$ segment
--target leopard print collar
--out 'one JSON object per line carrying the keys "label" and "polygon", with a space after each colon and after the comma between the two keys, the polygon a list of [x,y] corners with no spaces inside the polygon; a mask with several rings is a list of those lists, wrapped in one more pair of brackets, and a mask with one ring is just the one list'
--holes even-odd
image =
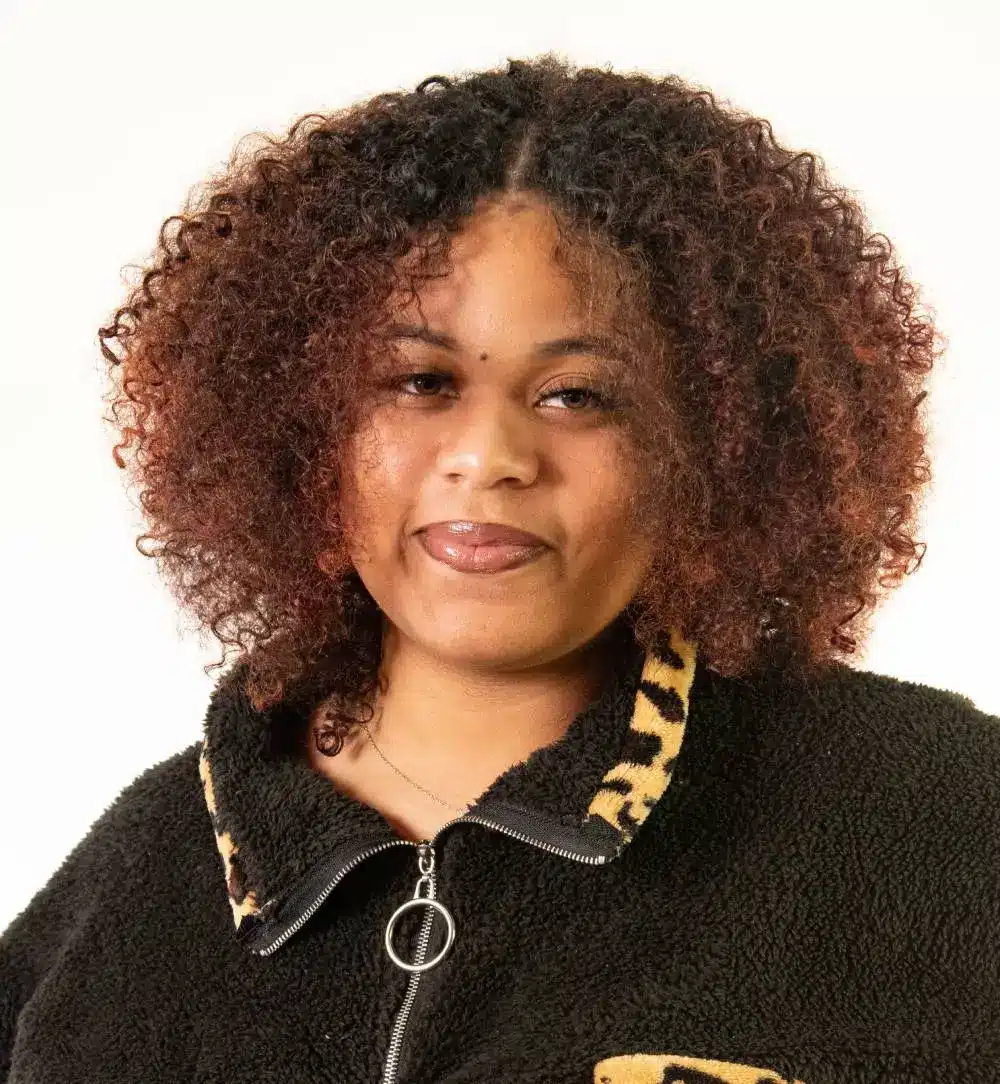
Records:
{"label": "leopard print collar", "polygon": [[[467,816],[569,857],[600,863],[618,858],[668,789],[685,734],[689,695],[695,675],[695,646],[673,629],[666,652],[643,652],[635,642],[599,696],[576,717],[562,738],[508,769],[483,793]],[[258,713],[241,685],[247,664],[243,660],[224,675],[214,690],[205,717],[199,764],[204,796],[224,874],[226,892],[237,934],[243,941],[267,924],[281,902],[316,878],[355,861],[364,848],[399,839],[379,811],[344,794],[308,765],[303,753],[289,749],[284,738],[302,720],[285,701]]]}

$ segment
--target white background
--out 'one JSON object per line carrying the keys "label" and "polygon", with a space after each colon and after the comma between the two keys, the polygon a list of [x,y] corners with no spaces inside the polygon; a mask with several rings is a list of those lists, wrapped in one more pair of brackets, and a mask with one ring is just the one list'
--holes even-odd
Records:
{"label": "white background", "polygon": [[923,565],[882,607],[873,644],[853,665],[964,692],[986,711],[1000,713],[997,659],[997,464],[1000,460],[995,319],[997,312],[997,33],[983,2],[740,3],[465,3],[197,2],[0,2],[0,205],[3,257],[0,267],[0,436],[3,458],[3,725],[0,752],[0,930],[6,926],[126,784],[145,769],[199,739],[213,677],[201,669],[219,656],[213,642],[200,641],[133,542],[144,527],[111,458],[112,435],[103,422],[104,364],[95,337],[124,295],[126,267],[150,257],[160,224],[204,175],[221,168],[240,135],[256,130],[279,134],[303,112],[336,108],[386,89],[411,89],[425,76],[500,65],[553,48],[572,62],[682,75],[738,107],[769,118],[781,143],[820,154],[834,180],[860,194],[874,229],[889,237],[950,344],[931,382],[935,478],[918,537],[929,543]]}

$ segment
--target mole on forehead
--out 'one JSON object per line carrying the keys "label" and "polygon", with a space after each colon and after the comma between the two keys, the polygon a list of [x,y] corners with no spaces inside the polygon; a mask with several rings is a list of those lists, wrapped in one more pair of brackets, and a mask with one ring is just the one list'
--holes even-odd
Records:
{"label": "mole on forehead", "polygon": [[[620,360],[621,351],[610,338],[599,333],[590,333],[583,335],[575,335],[533,344],[531,353],[534,358],[543,359],[584,354],[605,359]],[[443,332],[433,330],[423,325],[394,321],[387,326],[384,333],[387,339],[399,339],[422,342],[452,352],[458,352],[461,348],[456,338]],[[489,356],[485,351],[479,354],[480,360],[484,360]]]}

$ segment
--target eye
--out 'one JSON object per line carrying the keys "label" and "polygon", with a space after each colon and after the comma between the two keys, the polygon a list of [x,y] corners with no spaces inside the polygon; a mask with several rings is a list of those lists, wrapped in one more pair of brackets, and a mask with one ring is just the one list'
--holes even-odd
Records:
{"label": "eye", "polygon": [[[559,396],[564,397],[582,394],[585,408],[609,411],[614,407],[613,400],[598,389],[583,385],[568,383],[547,391],[543,399]],[[425,370],[406,374],[393,383],[393,387],[402,389],[406,385],[419,381],[426,385],[428,381],[433,384],[443,382],[452,383],[449,374],[436,370]],[[403,391],[404,397],[411,398],[433,399],[439,397],[433,394],[410,393]],[[582,413],[581,409],[572,408],[569,412]]]}

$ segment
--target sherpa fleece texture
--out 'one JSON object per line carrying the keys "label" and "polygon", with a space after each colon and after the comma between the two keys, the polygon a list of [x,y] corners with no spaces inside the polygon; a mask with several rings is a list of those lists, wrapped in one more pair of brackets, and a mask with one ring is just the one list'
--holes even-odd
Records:
{"label": "sherpa fleece texture", "polygon": [[[0,1079],[8,1084],[258,1084],[514,1084],[875,1084],[1000,1081],[1000,721],[957,693],[843,666],[809,687],[776,673],[740,681],[697,664],[694,647],[675,635],[665,657],[625,652],[610,681],[561,738],[500,775],[468,815],[445,826],[428,846],[401,839],[379,812],[343,794],[307,764],[302,747],[288,740],[306,716],[293,699],[257,714],[239,685],[246,663],[232,667],[213,690],[201,740],[144,772],[124,789],[0,938]],[[403,963],[436,965],[408,973],[387,952],[386,928],[394,911],[418,895],[446,909],[455,933],[447,945],[444,909],[415,902],[397,918],[390,944]]]}

